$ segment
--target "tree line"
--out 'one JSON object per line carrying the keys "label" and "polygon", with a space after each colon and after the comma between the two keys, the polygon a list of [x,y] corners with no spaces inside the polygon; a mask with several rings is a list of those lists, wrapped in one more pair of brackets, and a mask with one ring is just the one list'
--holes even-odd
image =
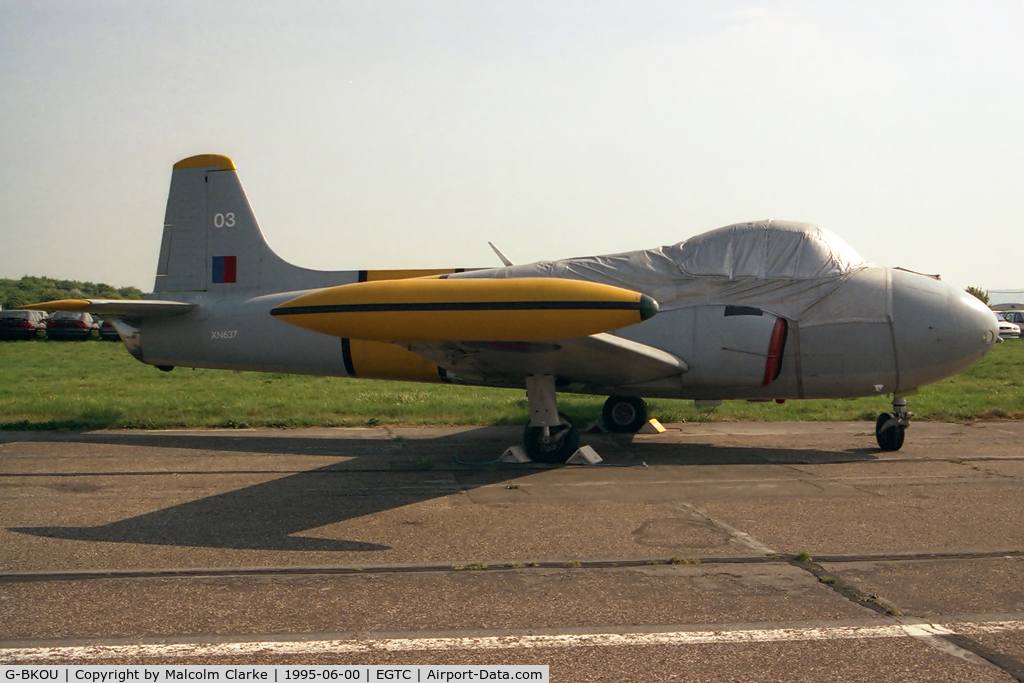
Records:
{"label": "tree line", "polygon": [[144,292],[133,286],[117,288],[107,284],[55,279],[47,277],[26,276],[18,280],[0,278],[0,304],[6,309],[29,304],[61,299],[85,298],[96,299],[141,299]]}
{"label": "tree line", "polygon": [[965,291],[977,298],[987,305],[990,305],[990,299],[988,291],[976,286],[968,286]]}

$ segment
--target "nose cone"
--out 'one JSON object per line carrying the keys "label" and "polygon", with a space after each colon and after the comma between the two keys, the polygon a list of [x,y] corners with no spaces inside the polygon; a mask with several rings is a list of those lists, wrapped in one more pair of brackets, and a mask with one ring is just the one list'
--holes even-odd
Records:
{"label": "nose cone", "polygon": [[893,321],[899,376],[899,390],[907,390],[940,380],[964,370],[990,351],[998,339],[998,323],[993,313],[980,301],[968,293],[930,277],[893,269],[892,278]]}
{"label": "nose cone", "polygon": [[951,314],[956,320],[959,334],[958,338],[962,349],[966,352],[974,351],[974,355],[970,363],[974,362],[986,354],[998,340],[999,334],[998,320],[992,310],[976,297],[963,290],[951,288]]}

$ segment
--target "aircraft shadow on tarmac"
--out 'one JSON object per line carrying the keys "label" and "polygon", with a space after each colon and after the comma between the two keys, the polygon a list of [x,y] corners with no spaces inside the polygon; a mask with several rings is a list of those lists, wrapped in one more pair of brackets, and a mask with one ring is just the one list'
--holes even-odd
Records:
{"label": "aircraft shadow on tarmac", "polygon": [[[504,428],[487,428],[410,442],[388,439],[298,437],[268,438],[257,435],[103,434],[59,435],[54,440],[208,451],[214,458],[217,452],[318,455],[329,459],[355,455],[355,459],[331,464],[102,525],[87,527],[18,527],[9,530],[35,536],[84,541],[237,549],[305,551],[381,551],[391,547],[367,542],[299,536],[295,534],[350,519],[512,479],[555,467],[536,464],[477,467],[457,463],[480,461],[480,454],[502,453],[514,432]],[[623,466],[646,464],[662,466],[789,463],[818,464],[873,460],[875,451],[864,449],[838,451],[716,446],[710,444],[633,442],[628,435],[587,437],[583,440],[605,454],[607,463]],[[366,485],[365,473],[377,473],[374,483]],[[51,441],[46,436],[34,441]]]}

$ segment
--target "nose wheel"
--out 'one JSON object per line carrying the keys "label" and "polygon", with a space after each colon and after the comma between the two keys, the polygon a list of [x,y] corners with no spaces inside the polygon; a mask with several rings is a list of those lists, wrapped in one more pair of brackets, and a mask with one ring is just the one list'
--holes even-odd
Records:
{"label": "nose wheel", "polygon": [[897,451],[904,445],[905,431],[909,424],[909,418],[913,415],[907,409],[907,398],[894,398],[893,403],[893,413],[884,412],[877,417],[875,430],[876,440],[881,450],[886,451]]}

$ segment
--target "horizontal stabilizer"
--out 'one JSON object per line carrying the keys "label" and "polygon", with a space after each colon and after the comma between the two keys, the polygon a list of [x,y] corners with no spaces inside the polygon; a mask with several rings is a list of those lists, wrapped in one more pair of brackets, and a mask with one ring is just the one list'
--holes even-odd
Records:
{"label": "horizontal stabilizer", "polygon": [[65,299],[22,306],[18,308],[25,310],[89,312],[114,317],[139,318],[164,317],[182,315],[196,308],[196,304],[162,300],[119,300],[97,299]]}
{"label": "horizontal stabilizer", "polygon": [[317,290],[287,302],[270,311],[275,317],[296,326],[337,337],[387,342],[450,341],[467,342],[536,342],[580,337],[634,325],[657,313],[657,303],[650,297],[618,287],[577,280],[554,278],[479,279],[446,279],[442,278],[419,278],[356,283]]}

